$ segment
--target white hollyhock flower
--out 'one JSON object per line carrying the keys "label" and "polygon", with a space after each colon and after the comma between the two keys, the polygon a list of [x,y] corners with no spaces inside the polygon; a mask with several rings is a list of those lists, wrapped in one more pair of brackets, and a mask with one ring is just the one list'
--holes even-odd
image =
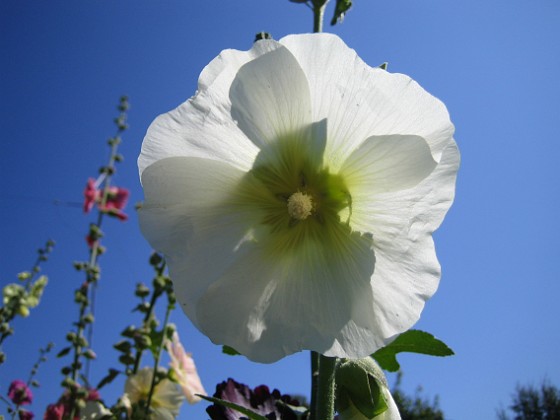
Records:
{"label": "white hollyhock flower", "polygon": [[280,41],[260,40],[248,51],[225,50],[202,71],[196,95],[174,110],[157,118],[147,132],[138,162],[146,201],[140,213],[141,229],[153,247],[165,254],[178,298],[191,321],[215,343],[227,344],[254,361],[271,362],[306,348],[330,356],[357,358],[367,356],[412,326],[439,284],[440,270],[431,236],[452,203],[459,155],[453,136],[454,128],[444,105],[407,76],[369,67],[335,35],[325,34],[287,36]]}
{"label": "white hollyhock flower", "polygon": [[[162,379],[156,386],[152,395],[151,404],[153,411],[153,418],[160,420],[173,420],[178,416],[180,407],[183,402],[184,398],[178,389],[177,385],[168,379]],[[128,377],[125,383],[125,393],[122,399],[124,405],[131,411],[132,404],[138,403],[142,401],[146,402],[150,391],[153,375],[153,369],[148,367],[141,369],[134,375]]]}

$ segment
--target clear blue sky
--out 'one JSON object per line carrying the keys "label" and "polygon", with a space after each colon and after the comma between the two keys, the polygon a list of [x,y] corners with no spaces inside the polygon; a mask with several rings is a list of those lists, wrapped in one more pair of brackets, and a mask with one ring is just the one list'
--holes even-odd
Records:
{"label": "clear blue sky", "polygon": [[[555,0],[391,0],[358,0],[342,25],[325,29],[337,33],[371,66],[389,61],[389,71],[407,73],[449,106],[462,156],[455,203],[435,238],[443,273],[439,291],[429,302],[417,327],[435,334],[453,348],[457,356],[441,359],[417,355],[401,356],[405,389],[411,393],[421,384],[427,396],[439,395],[444,413],[453,420],[492,419],[500,404],[507,405],[516,384],[538,384],[545,378],[560,386],[559,270],[560,202],[558,121],[560,117],[560,3]],[[58,244],[44,271],[51,278],[42,303],[27,319],[15,322],[16,335],[5,342],[9,360],[0,370],[0,392],[5,395],[10,380],[28,375],[39,348],[53,340],[61,350],[65,334],[77,316],[72,294],[83,278],[72,267],[72,261],[86,259],[85,233],[92,217],[83,215],[79,207],[52,204],[54,200],[79,203],[86,182],[107,159],[106,139],[112,135],[117,98],[125,92],[131,98],[130,126],[121,148],[124,158],[114,182],[131,189],[132,203],[143,200],[135,163],[147,125],[158,115],[173,108],[194,94],[199,71],[224,48],[250,49],[256,31],[269,31],[277,39],[289,33],[309,32],[312,14],[303,6],[283,0],[194,1],[124,0],[25,1],[5,0],[0,3],[0,280],[2,285],[14,281],[18,272],[31,268],[36,250],[50,237]],[[147,259],[151,250],[139,232],[136,216],[130,206],[131,219],[125,224],[112,219],[105,223],[107,254],[103,255],[94,346],[100,359],[95,363],[94,383],[116,362],[117,352],[110,348],[126,325],[141,321],[132,311],[134,283],[152,279]],[[229,377],[254,386],[264,383],[288,393],[309,394],[308,354],[293,355],[274,365],[258,365],[239,358],[225,357],[177,311],[173,316],[187,349],[193,353],[206,390],[213,392],[215,384]],[[61,361],[51,357],[37,376],[43,384],[32,407],[40,417],[46,405],[58,399]],[[205,419],[203,404],[183,407],[181,418]],[[110,405],[123,390],[120,380],[102,394]]]}

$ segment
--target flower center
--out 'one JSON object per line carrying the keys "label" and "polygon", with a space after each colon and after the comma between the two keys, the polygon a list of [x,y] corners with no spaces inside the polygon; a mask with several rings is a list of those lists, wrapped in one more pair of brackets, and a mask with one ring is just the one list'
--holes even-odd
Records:
{"label": "flower center", "polygon": [[294,219],[299,221],[304,220],[311,215],[313,208],[313,202],[312,197],[304,193],[298,191],[290,196],[287,202],[288,214]]}

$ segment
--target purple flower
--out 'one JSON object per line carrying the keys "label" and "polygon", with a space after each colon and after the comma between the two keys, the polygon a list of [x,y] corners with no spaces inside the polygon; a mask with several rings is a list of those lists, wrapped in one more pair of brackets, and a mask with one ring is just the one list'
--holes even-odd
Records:
{"label": "purple flower", "polygon": [[[296,420],[296,415],[287,407],[277,404],[280,401],[293,406],[300,406],[299,401],[287,395],[283,395],[275,388],[271,393],[267,385],[261,385],[251,390],[247,385],[238,383],[230,378],[228,380],[217,385],[214,397],[233,403],[248,409],[269,419]],[[245,416],[233,409],[216,404],[208,407],[206,411],[210,416],[212,420],[237,420]]]}
{"label": "purple flower", "polygon": [[14,380],[10,385],[8,393],[8,396],[13,403],[17,405],[26,405],[32,403],[33,395],[30,389],[24,381],[18,380]]}

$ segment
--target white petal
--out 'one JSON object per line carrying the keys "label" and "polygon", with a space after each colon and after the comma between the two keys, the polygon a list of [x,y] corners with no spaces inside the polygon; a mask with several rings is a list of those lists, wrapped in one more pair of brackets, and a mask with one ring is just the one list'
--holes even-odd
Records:
{"label": "white petal", "polygon": [[144,140],[138,162],[140,174],[151,164],[161,159],[176,156],[190,156],[224,161],[240,169],[249,169],[259,149],[243,134],[231,117],[231,104],[229,98],[229,89],[239,69],[247,62],[280,46],[275,41],[263,40],[254,44],[252,49],[248,51],[225,50],[208,65],[200,75],[197,94],[174,110],[158,117],[150,126]]}
{"label": "white petal", "polygon": [[275,361],[284,356],[304,349],[324,352],[332,346],[333,338],[354,315],[356,307],[367,308],[364,317],[373,316],[372,293],[369,280],[374,268],[374,257],[371,248],[371,238],[354,234],[340,240],[338,247],[309,242],[295,253],[280,255],[268,253],[266,244],[253,243],[247,244],[248,252],[233,264],[216,283],[211,286],[199,303],[197,313],[201,330],[215,342],[231,346],[252,360],[266,363]]}
{"label": "white petal", "polygon": [[437,164],[433,159],[428,145],[424,139],[418,136],[404,135],[391,135],[369,137],[364,143],[354,151],[344,163],[341,169],[341,173],[355,201],[374,199],[374,195],[378,193],[402,190],[410,188],[416,185],[430,174]]}
{"label": "white petal", "polygon": [[425,138],[431,149],[435,160],[439,161],[443,149],[452,136],[454,129],[444,104],[428,93],[409,77],[401,74],[392,74],[377,68],[372,68],[363,62],[352,49],[348,48],[340,38],[331,34],[291,35],[280,40],[283,45],[287,46],[298,61],[309,81],[314,121],[327,119],[329,140],[327,147],[327,160],[336,172],[346,158],[367,138],[371,136],[398,134],[413,134]]}
{"label": "white petal", "polygon": [[232,104],[232,115],[246,135],[257,144],[260,148],[264,145],[271,143],[284,136],[293,134],[311,123],[311,107],[309,89],[306,77],[298,63],[291,53],[285,47],[280,47],[251,61],[240,68],[231,86],[230,97]]}
{"label": "white petal", "polygon": [[372,233],[376,260],[375,271],[370,282],[375,292],[373,305],[375,316],[370,319],[356,317],[341,333],[337,339],[338,345],[333,346],[332,352],[336,352],[339,346],[348,348],[357,335],[375,341],[379,348],[388,343],[397,335],[409,329],[418,319],[425,303],[436,291],[441,274],[431,234],[440,224],[454,197],[455,179],[460,159],[456,145],[453,141],[444,151],[440,162],[434,171],[416,187],[402,191],[377,195],[375,201],[367,203],[354,203],[352,221],[353,229]]}
{"label": "white petal", "polygon": [[234,192],[244,173],[226,164],[217,161],[195,158],[176,157],[162,160],[150,166],[143,172],[143,179],[146,201],[139,214],[141,228],[144,235],[155,249],[165,254],[178,298],[187,314],[196,326],[196,316],[193,309],[194,304],[207,287],[228,265],[234,256],[236,248],[246,235],[251,221],[248,215],[237,212],[229,205],[231,194]]}

